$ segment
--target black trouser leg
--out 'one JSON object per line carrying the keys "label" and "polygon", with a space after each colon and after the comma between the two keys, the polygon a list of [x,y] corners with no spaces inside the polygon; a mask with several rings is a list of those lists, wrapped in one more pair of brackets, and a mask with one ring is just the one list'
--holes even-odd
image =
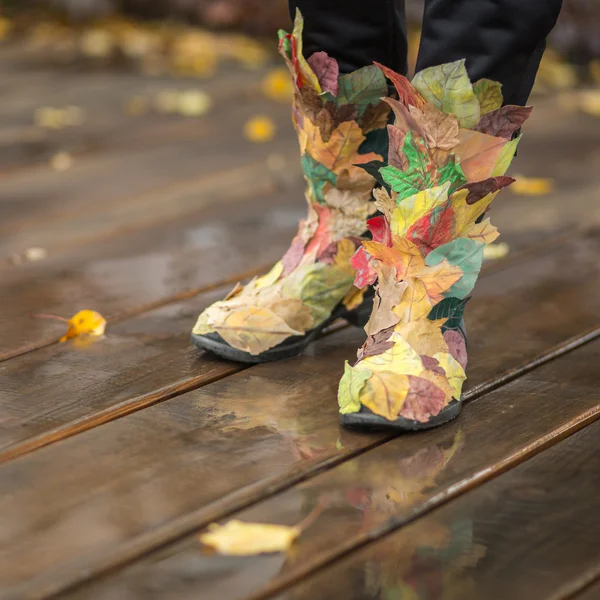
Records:
{"label": "black trouser leg", "polygon": [[405,73],[407,66],[407,50],[406,29],[404,13],[404,0],[288,0],[292,19],[298,7],[304,16],[304,53],[307,57],[317,51],[325,51],[339,62],[341,73],[347,73],[377,61],[400,73]]}
{"label": "black trouser leg", "polygon": [[505,103],[525,105],[530,94],[545,46],[545,41],[556,22],[561,8],[562,0],[425,0],[425,6],[421,44],[417,64],[417,70],[466,58],[469,75],[473,82],[483,77],[502,83]]}

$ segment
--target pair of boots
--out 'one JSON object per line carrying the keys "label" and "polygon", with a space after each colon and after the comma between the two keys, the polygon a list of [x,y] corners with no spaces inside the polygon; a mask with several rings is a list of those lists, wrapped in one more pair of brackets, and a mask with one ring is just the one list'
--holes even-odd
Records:
{"label": "pair of boots", "polygon": [[[242,286],[238,284],[225,299],[210,306],[200,315],[192,334],[194,344],[231,360],[255,363],[276,360],[298,354],[330,323],[340,317],[365,328],[367,337],[353,365],[346,363],[338,395],[342,423],[348,426],[412,430],[437,426],[459,414],[467,357],[463,312],[481,268],[484,247],[499,236],[486,214],[496,195],[514,180],[505,176],[519,142],[518,131],[531,112],[530,107],[504,106],[500,84],[484,79],[471,84],[463,60],[420,71],[411,84],[406,78],[377,63],[340,77],[337,61],[320,51],[305,59],[302,46],[303,19],[298,12],[292,34],[280,33],[280,50],[290,70],[295,90],[293,121],[299,137],[302,167],[307,184],[308,215],[282,259],[266,274]],[[388,80],[394,85],[396,97],[388,97]]]}

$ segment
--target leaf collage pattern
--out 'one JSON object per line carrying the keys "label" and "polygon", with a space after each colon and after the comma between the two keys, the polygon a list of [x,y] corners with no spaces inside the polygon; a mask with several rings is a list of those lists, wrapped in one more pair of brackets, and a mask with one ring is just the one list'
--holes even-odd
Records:
{"label": "leaf collage pattern", "polygon": [[[358,352],[356,364],[347,366],[339,391],[339,401],[345,413],[368,411],[390,422],[402,418],[425,424],[454,400],[460,400],[467,359],[463,320],[464,310],[481,269],[484,248],[498,237],[498,232],[485,215],[499,192],[515,180],[505,176],[519,140],[511,138],[529,115],[530,109],[502,108],[501,84],[486,79],[471,85],[463,60],[420,71],[411,84],[402,76],[382,67],[383,74],[395,84],[399,99],[385,99],[395,114],[395,123],[389,126],[388,162],[371,162],[367,168],[380,186],[374,190],[375,205],[382,214],[368,222],[373,240],[364,242],[351,261],[358,270],[356,286],[375,282],[375,298],[372,315],[366,327],[367,339]],[[358,379],[361,385],[352,387],[352,398],[347,398],[349,386]]]}
{"label": "leaf collage pattern", "polygon": [[[218,335],[231,346],[255,357],[295,336],[301,336],[326,322],[338,306],[356,306],[364,296],[364,290],[354,288],[355,278],[360,289],[376,279],[376,273],[363,254],[363,276],[357,274],[353,265],[361,265],[360,243],[365,231],[365,223],[376,209],[370,200],[377,180],[359,166],[370,163],[382,166],[387,144],[386,128],[391,110],[381,99],[387,92],[386,81],[380,69],[374,65],[340,76],[338,61],[321,51],[305,58],[302,44],[303,18],[298,10],[292,33],[279,31],[279,49],[290,72],[294,88],[293,122],[298,134],[302,169],[306,182],[307,218],[302,221],[289,249],[270,272],[243,285],[238,285],[229,296],[205,309],[199,317],[193,332],[198,335]],[[383,133],[384,143],[377,145],[378,133]],[[378,175],[378,167],[372,172]]]}

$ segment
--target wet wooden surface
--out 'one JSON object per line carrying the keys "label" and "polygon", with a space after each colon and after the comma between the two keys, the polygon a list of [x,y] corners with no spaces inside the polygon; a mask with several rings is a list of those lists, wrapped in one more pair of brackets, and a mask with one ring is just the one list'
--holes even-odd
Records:
{"label": "wet wooden surface", "polygon": [[[305,210],[288,105],[265,100],[259,88],[264,71],[225,70],[205,82],[148,78],[134,73],[50,68],[6,47],[0,50],[0,327],[0,598],[140,599],[347,598],[392,600],[598,598],[600,570],[598,454],[600,315],[600,189],[599,120],[560,110],[556,98],[537,98],[538,109],[522,145],[514,172],[555,178],[554,191],[545,197],[521,197],[509,192],[497,202],[493,217],[511,247],[507,258],[487,265],[468,309],[470,361],[465,410],[460,419],[442,429],[401,437],[351,432],[338,427],[335,394],[344,359],[353,358],[363,332],[342,325],[315,343],[302,357],[271,365],[239,366],[194,350],[188,334],[201,307],[224,295],[235,281],[258,272],[282,255]],[[204,553],[196,536],[209,522],[231,518],[295,525],[318,505],[322,512],[288,554],[233,559]],[[206,117],[188,119],[152,112],[133,118],[122,109],[132,94],[151,98],[164,89],[200,89],[210,95],[214,107]],[[57,343],[65,324],[30,317],[30,312],[69,316],[82,308],[98,309],[110,322],[104,338]],[[32,122],[36,107],[79,105],[87,116],[81,127],[43,130]],[[256,114],[269,114],[278,128],[273,141],[258,145],[243,139],[244,121]],[[58,152],[69,152],[75,162],[66,172],[53,171],[48,162]],[[47,249],[47,258],[36,263],[14,259],[34,245]]]}

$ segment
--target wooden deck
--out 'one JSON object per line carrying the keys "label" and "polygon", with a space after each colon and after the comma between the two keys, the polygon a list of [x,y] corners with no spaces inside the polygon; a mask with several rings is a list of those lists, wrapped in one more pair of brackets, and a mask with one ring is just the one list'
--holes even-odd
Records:
{"label": "wooden deck", "polygon": [[[467,315],[471,351],[464,413],[456,422],[428,432],[398,437],[352,433],[337,426],[336,390],[344,359],[353,357],[363,333],[340,323],[299,359],[248,367],[222,361],[191,348],[188,335],[198,312],[242,279],[262,270],[285,250],[305,209],[288,106],[264,99],[260,91],[261,71],[224,70],[206,83],[150,78],[136,74],[49,67],[40,56],[7,46],[0,53],[0,328],[0,599],[132,600],[136,599],[485,600],[594,600],[600,598],[600,227],[600,120],[564,110],[556,97],[541,97],[512,172],[555,179],[555,191],[543,197],[523,197],[507,192],[493,212],[510,250],[507,258],[487,263]],[[323,512],[287,554],[234,558],[204,553],[197,535],[207,524],[231,518],[294,525],[320,505]],[[157,113],[128,117],[122,107],[130,95],[200,86],[215,104],[208,116],[191,120]],[[31,317],[32,312],[69,317],[82,307],[97,310],[109,320],[106,336],[87,343],[82,339],[57,344],[65,323]],[[82,126],[49,131],[31,124],[34,110],[40,106],[80,106],[88,116]],[[255,114],[269,114],[279,128],[273,142],[255,145],[242,138],[243,123]],[[70,152],[74,166],[62,173],[48,165],[57,152]],[[47,258],[35,262],[14,260],[31,246],[47,249]]]}

